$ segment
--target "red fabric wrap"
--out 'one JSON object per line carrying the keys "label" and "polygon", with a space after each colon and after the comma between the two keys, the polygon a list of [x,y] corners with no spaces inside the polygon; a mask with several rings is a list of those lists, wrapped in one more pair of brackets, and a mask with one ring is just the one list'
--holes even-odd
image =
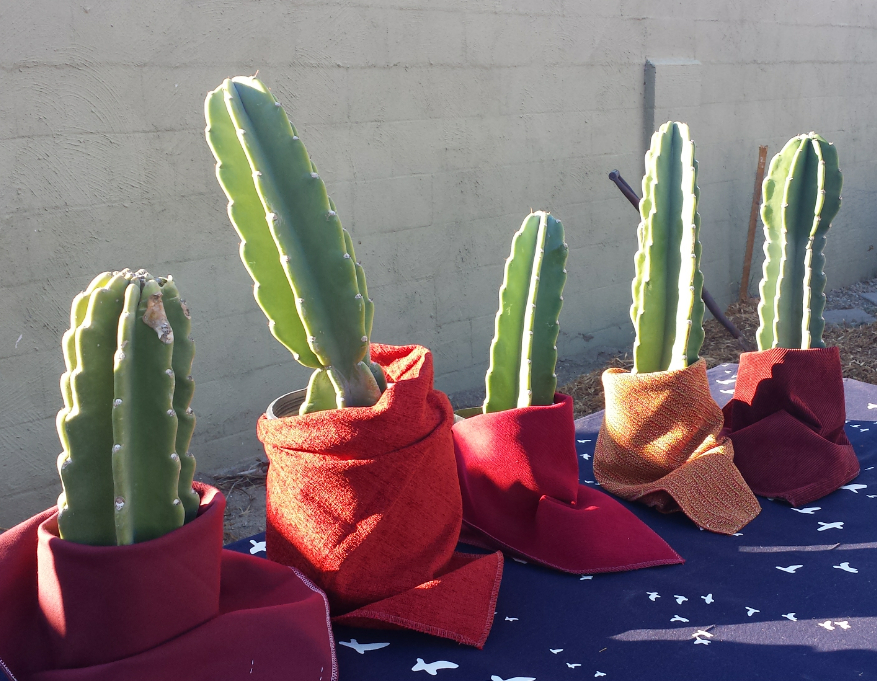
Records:
{"label": "red fabric wrap", "polygon": [[372,344],[371,357],[383,367],[391,384],[375,406],[340,409],[270,420],[262,416],[256,429],[268,455],[266,548],[269,559],[298,568],[326,590],[335,621],[364,626],[402,626],[482,648],[491,627],[502,569],[502,554],[486,556],[454,553],[462,522],[462,506],[451,437],[453,413],[446,396],[433,389],[432,357],[427,349],[417,346],[397,347]]}
{"label": "red fabric wrap", "polygon": [[725,432],[734,443],[734,462],[753,491],[760,496],[784,499],[794,506],[810,503],[830,493],[854,479],[859,474],[859,462],[844,432],[845,414],[844,390],[839,350],[834,347],[819,349],[775,349],[741,354],[733,399],[724,408]]}
{"label": "red fabric wrap", "polygon": [[295,679],[337,679],[337,669],[325,595],[294,571],[261,559],[222,550],[224,498],[216,489],[195,483],[202,500],[198,518],[161,538],[129,546],[95,547],[62,540],[58,536],[56,508],[50,509],[0,535],[0,664],[17,681],[151,681],[158,678],[197,680],[244,677],[253,669],[265,677],[283,676]]}
{"label": "red fabric wrap", "polygon": [[656,534],[621,504],[607,495],[579,483],[572,397],[556,393],[554,405],[529,407],[477,415],[455,424],[453,431],[464,513],[463,541],[490,548],[499,548],[537,563],[575,574],[623,571],[652,566],[683,563],[683,559]]}

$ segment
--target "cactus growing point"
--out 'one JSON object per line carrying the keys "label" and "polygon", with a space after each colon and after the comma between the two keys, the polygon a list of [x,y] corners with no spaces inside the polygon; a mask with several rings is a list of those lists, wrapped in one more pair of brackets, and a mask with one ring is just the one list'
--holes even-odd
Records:
{"label": "cactus growing point", "polygon": [[666,122],[653,135],[650,149],[646,155],[646,173],[643,179],[643,197],[640,202],[641,222],[637,231],[639,248],[635,258],[636,273],[632,286],[633,302],[630,313],[637,334],[634,346],[634,372],[642,373],[681,369],[697,361],[704,336],[702,325],[704,310],[702,298],[703,276],[699,268],[701,252],[699,239],[700,219],[697,209],[699,194],[694,142],[689,138],[688,125],[676,122]]}
{"label": "cactus growing point", "polygon": [[555,370],[557,355],[556,343],[559,331],[558,316],[562,306],[562,293],[566,278],[565,266],[568,250],[561,222],[545,211],[537,211],[527,216],[513,238],[510,255],[506,262],[503,283],[499,293],[500,304],[495,323],[495,333],[490,350],[490,365],[486,377],[486,397],[482,412],[487,413],[528,406],[553,404],[557,381]]}
{"label": "cactus growing point", "polygon": [[842,180],[836,148],[815,132],[793,137],[771,161],[763,186],[763,199],[761,211],[765,234],[763,275],[760,285],[758,344],[760,350],[774,348],[801,349],[825,347],[822,337],[824,326],[823,312],[825,304],[824,248],[829,227],[840,207]]}
{"label": "cactus growing point", "polygon": [[254,296],[268,319],[271,332],[301,364],[316,370],[309,381],[307,398],[299,413],[354,406],[370,406],[376,403],[387,384],[381,368],[369,360],[369,340],[374,309],[366,289],[364,272],[356,260],[351,240],[306,149],[279,102],[259,80],[247,76],[225,80],[205,101],[206,136],[216,161],[216,176],[229,201],[228,214],[241,239],[240,255],[254,282]]}
{"label": "cactus growing point", "polygon": [[[191,487],[195,460],[187,453],[195,418],[188,406],[195,386],[190,375],[194,346],[188,337],[188,316],[171,277],[155,279],[143,270],[101,273],[72,303],[71,327],[62,340],[67,370],[60,379],[64,405],[57,418],[57,428],[64,450],[57,461],[64,490],[58,500],[60,537],[76,542],[94,545],[130,544],[162,536],[195,516],[200,498]],[[181,475],[181,457],[186,459],[186,468]]]}

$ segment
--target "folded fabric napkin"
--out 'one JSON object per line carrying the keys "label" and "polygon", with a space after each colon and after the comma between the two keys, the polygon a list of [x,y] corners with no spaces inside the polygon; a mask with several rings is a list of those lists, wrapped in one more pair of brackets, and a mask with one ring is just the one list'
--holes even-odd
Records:
{"label": "folded fabric napkin", "polygon": [[844,432],[845,414],[844,390],[839,350],[834,347],[807,349],[775,349],[741,354],[733,399],[724,407],[725,433],[734,443],[735,463],[754,492],[762,496],[784,499],[794,506],[811,503],[848,483],[859,474],[859,462]]}
{"label": "folded fabric napkin", "polygon": [[498,548],[536,563],[574,574],[592,574],[682,563],[683,559],[632,513],[609,496],[579,482],[572,397],[556,393],[554,405],[527,407],[476,415],[455,424],[453,431],[463,502],[463,526],[462,541],[487,548]]}
{"label": "folded fabric napkin", "polygon": [[719,435],[723,424],[722,412],[710,394],[705,363],[702,359],[681,370],[633,374],[620,369],[609,369],[603,374],[606,408],[594,455],[594,474],[605,490],[631,501],[640,501],[663,512],[682,511],[700,527],[723,534],[734,534],[753,519],[762,509],[734,464],[734,448],[728,438]]}
{"label": "folded fabric napkin", "polygon": [[0,666],[16,681],[148,681],[161,678],[194,681],[237,677],[244,678],[255,669],[264,678],[337,680],[337,665],[325,594],[295,570],[222,549],[224,498],[215,488],[195,483],[202,500],[198,518],[161,538],[127,546],[95,547],[62,540],[58,536],[56,507],[48,510],[0,535]]}
{"label": "folded fabric napkin", "polygon": [[328,595],[334,622],[363,626],[401,626],[482,648],[491,628],[503,565],[501,552],[486,556],[455,552],[462,521],[462,505],[451,434],[453,412],[446,396],[433,388],[432,356],[421,346],[399,347],[371,344],[371,359],[383,366],[390,384],[374,407],[353,407],[276,419],[260,418],[257,431],[268,455],[266,551],[271,560],[296,567],[322,587]]}

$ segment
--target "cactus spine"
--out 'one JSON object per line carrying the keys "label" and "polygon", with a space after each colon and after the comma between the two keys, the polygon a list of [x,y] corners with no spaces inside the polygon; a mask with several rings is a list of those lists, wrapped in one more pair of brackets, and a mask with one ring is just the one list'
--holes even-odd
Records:
{"label": "cactus spine", "polygon": [[760,285],[758,344],[760,351],[776,347],[794,349],[820,348],[825,347],[822,337],[824,326],[823,312],[825,304],[824,248],[829,227],[840,207],[842,180],[836,148],[815,132],[792,138],[771,161],[768,174],[763,183],[763,199],[761,211],[765,234],[763,275]]}
{"label": "cactus spine", "polygon": [[690,138],[687,124],[668,121],[655,132],[645,159],[646,173],[643,179],[643,197],[640,202],[641,222],[637,231],[639,248],[635,258],[635,277],[632,284],[633,301],[631,315],[636,333],[634,348],[634,372],[642,373],[681,369],[697,361],[704,336],[702,325],[705,307],[702,300],[703,276],[700,270],[701,245],[699,241],[700,217],[697,211],[699,196],[694,142]]}
{"label": "cactus spine", "polygon": [[510,255],[506,262],[503,282],[499,294],[499,309],[496,316],[495,332],[490,351],[490,365],[486,377],[486,397],[482,410],[487,413],[528,406],[553,404],[557,381],[555,371],[557,356],[556,344],[559,331],[558,317],[562,306],[562,293],[566,278],[565,266],[568,250],[561,222],[546,212],[539,211],[529,214],[513,237]]}
{"label": "cactus spine", "polygon": [[354,406],[375,405],[387,383],[380,367],[369,361],[369,342],[373,313],[362,268],[357,264],[350,235],[344,230],[317,170],[280,104],[259,80],[245,76],[226,80],[205,99],[206,139],[215,157],[217,178],[228,198],[228,214],[241,239],[240,255],[254,282],[254,296],[268,318],[270,331],[302,365],[316,369],[310,380],[307,398],[299,413]]}
{"label": "cactus spine", "polygon": [[[190,375],[194,346],[188,337],[188,314],[172,279],[155,279],[143,270],[101,273],[72,303],[71,327],[62,340],[67,370],[60,381],[64,405],[56,420],[63,451],[57,462],[64,490],[58,499],[60,537],[76,542],[94,545],[132,544],[164,535],[195,516],[200,499],[191,487],[195,460],[187,453],[195,419],[188,405],[195,387]],[[181,475],[181,455],[187,464]]]}

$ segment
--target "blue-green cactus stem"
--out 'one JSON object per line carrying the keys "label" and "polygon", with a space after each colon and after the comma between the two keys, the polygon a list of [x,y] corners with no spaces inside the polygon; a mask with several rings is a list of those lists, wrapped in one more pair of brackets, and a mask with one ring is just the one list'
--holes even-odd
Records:
{"label": "blue-green cactus stem", "polygon": [[112,426],[113,392],[113,351],[116,346],[119,319],[129,278],[121,274],[106,272],[95,278],[87,290],[74,299],[71,314],[71,329],[65,335],[62,343],[67,369],[61,381],[65,404],[57,418],[57,427],[63,450],[57,462],[64,490],[58,500],[58,523],[61,537],[78,543],[107,546],[116,544],[113,504],[114,495],[112,469],[109,463],[110,452],[114,442]]}
{"label": "blue-green cactus stem", "polygon": [[172,367],[174,335],[163,306],[161,288],[157,280],[136,280],[125,291],[124,307],[118,327],[118,349],[115,356],[112,424],[114,443],[112,447],[112,465],[115,497],[114,502],[117,543],[122,546],[159,537],[183,525],[186,513],[178,494],[180,459],[176,452],[177,416],[173,407],[174,375]]}
{"label": "blue-green cactus stem", "polygon": [[704,306],[701,296],[704,278],[700,270],[701,245],[699,241],[700,219],[697,209],[699,194],[694,144],[684,123],[667,122],[653,135],[650,149],[646,155],[646,173],[643,179],[643,197],[640,203],[641,222],[638,229],[638,251],[635,258],[636,275],[633,281],[631,316],[636,334],[634,346],[634,371],[641,373],[681,369],[697,361],[704,336],[702,325]]}
{"label": "blue-green cactus stem", "polygon": [[190,405],[194,394],[195,384],[191,372],[195,349],[195,344],[191,337],[191,318],[188,308],[182,299],[172,277],[160,280],[163,307],[173,332],[173,344],[172,367],[174,374],[173,408],[177,416],[178,423],[174,450],[178,455],[181,466],[178,489],[178,494],[185,510],[186,523],[195,518],[200,504],[200,497],[192,488],[196,462],[189,448],[196,421],[194,413]]}
{"label": "blue-green cactus stem", "polygon": [[326,374],[312,379],[309,387],[313,392],[302,406],[302,413],[331,403],[323,391],[333,387],[335,407],[373,405],[380,397],[382,386],[368,355],[371,314],[362,272],[357,270],[352,246],[313,162],[279,103],[261,82],[254,78],[240,77],[227,80],[208,96],[205,106],[208,142],[217,160],[217,176],[230,201],[229,214],[242,239],[242,256],[256,284],[256,297],[269,319],[274,333],[302,363]]}
{"label": "blue-green cactus stem", "polygon": [[765,235],[763,275],[760,286],[758,345],[761,350],[775,347],[800,349],[825,347],[823,341],[825,296],[824,251],[828,228],[840,208],[842,180],[836,148],[815,132],[792,138],[772,160],[763,185],[763,201],[761,209]]}
{"label": "blue-green cactus stem", "polygon": [[495,323],[495,332],[490,351],[490,365],[486,377],[486,398],[482,409],[486,413],[534,405],[553,404],[557,381],[555,371],[559,327],[558,318],[562,305],[562,293],[566,278],[565,265],[568,251],[561,222],[546,212],[538,210],[528,216],[513,237],[510,256],[506,262],[504,280],[499,293],[500,304]]}

